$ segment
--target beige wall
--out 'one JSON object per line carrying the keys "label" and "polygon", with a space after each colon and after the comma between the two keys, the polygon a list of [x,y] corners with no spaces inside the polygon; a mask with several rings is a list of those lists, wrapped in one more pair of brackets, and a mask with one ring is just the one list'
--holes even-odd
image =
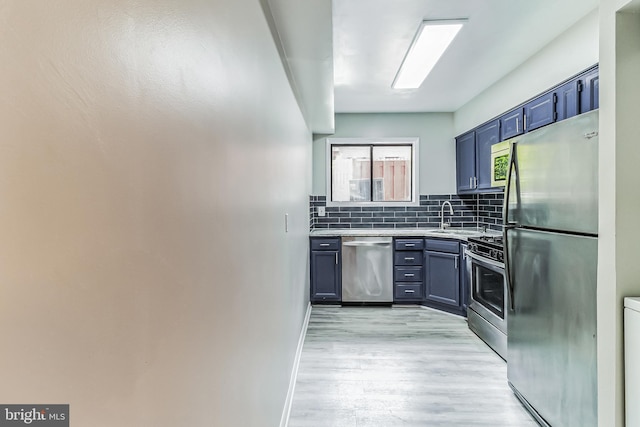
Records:
{"label": "beige wall", "polygon": [[[275,426],[279,423],[308,296],[307,267],[308,196],[311,188],[311,139],[286,78],[259,3],[246,0],[74,0],[54,1],[11,0],[0,3],[0,337],[0,403],[71,403],[71,425],[96,427]],[[284,213],[290,214],[290,232],[284,233]]]}
{"label": "beige wall", "polygon": [[598,308],[598,363],[599,427],[621,427],[625,425],[624,416],[623,302],[624,296],[640,296],[640,265],[636,257],[640,250],[640,229],[637,224],[638,212],[640,208],[640,193],[638,189],[638,171],[640,123],[637,116],[637,107],[640,94],[637,79],[640,74],[640,0],[602,0],[600,8],[600,114],[599,217]]}
{"label": "beige wall", "polygon": [[[418,137],[420,141],[419,148],[419,194],[452,194],[456,192],[456,178],[455,145],[453,137],[453,113],[367,113],[355,114],[345,113],[336,115],[335,122],[335,132],[331,137],[341,138]],[[326,135],[314,135],[313,152],[313,195],[326,195]]]}
{"label": "beige wall", "polygon": [[515,69],[481,93],[455,112],[454,119],[454,127],[455,135],[459,135],[501,114],[587,68],[598,62],[598,11],[594,10],[577,22],[571,27]]}

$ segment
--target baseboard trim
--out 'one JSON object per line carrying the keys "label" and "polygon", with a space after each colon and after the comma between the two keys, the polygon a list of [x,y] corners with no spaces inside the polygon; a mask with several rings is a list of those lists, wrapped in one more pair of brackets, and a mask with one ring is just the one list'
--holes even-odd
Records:
{"label": "baseboard trim", "polygon": [[297,377],[299,365],[303,348],[305,338],[307,330],[312,309],[311,303],[309,303],[307,307],[306,313],[299,339],[293,366],[287,395],[280,422],[280,427],[287,427],[289,421]]}

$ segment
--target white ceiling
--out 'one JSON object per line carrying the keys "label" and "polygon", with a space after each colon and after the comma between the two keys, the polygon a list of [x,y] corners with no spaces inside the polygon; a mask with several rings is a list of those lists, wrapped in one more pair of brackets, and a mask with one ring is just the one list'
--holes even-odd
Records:
{"label": "white ceiling", "polygon": [[[303,107],[312,131],[323,134],[333,129],[333,112],[446,112],[455,111],[508,73],[598,6],[599,0],[332,0],[332,20],[327,11],[328,0],[269,0],[291,71],[298,88],[323,88],[319,91],[311,89],[300,90]],[[393,90],[391,84],[420,23],[423,19],[442,19],[469,18],[467,23],[420,88],[415,90]],[[331,28],[333,35],[333,59],[327,58],[331,47]]]}

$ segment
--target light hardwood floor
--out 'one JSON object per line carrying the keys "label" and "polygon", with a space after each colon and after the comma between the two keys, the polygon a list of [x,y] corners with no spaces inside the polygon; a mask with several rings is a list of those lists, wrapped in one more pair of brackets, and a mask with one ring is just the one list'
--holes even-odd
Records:
{"label": "light hardwood floor", "polygon": [[506,363],[469,330],[463,318],[420,307],[348,307],[314,306],[304,344],[294,395],[289,427],[331,427],[462,426],[520,427],[537,425],[510,390],[506,378]]}

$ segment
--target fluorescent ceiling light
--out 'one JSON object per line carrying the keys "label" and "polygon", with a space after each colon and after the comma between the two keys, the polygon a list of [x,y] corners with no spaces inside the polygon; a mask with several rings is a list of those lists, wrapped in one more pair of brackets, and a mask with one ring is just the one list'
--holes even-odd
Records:
{"label": "fluorescent ceiling light", "polygon": [[461,19],[454,20],[423,21],[420,26],[396,76],[392,85],[393,89],[414,89],[419,87],[435,65],[464,24],[467,20]]}

